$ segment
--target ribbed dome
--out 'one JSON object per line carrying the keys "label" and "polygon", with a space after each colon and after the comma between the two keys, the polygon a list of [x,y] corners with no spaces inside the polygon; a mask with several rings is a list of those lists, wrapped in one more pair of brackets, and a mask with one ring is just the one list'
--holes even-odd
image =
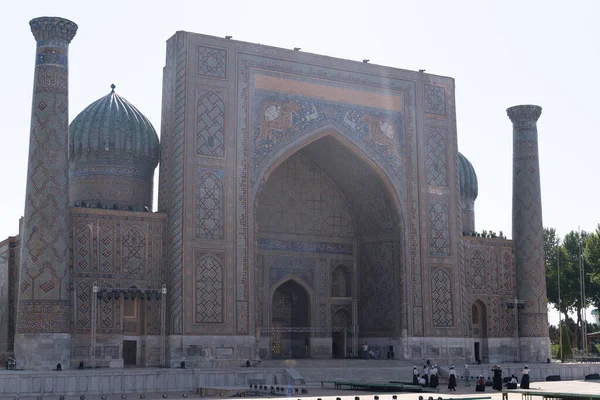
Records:
{"label": "ribbed dome", "polygon": [[123,159],[131,161],[147,163],[149,167],[156,167],[159,156],[159,141],[155,130],[147,118],[129,102],[114,92],[114,84],[112,90],[108,95],[97,100],[82,111],[72,122],[69,128],[69,157],[71,163],[81,160],[99,159],[103,160],[112,159]]}
{"label": "ribbed dome", "polygon": [[158,137],[152,125],[145,116],[126,100],[115,93],[113,84],[111,93],[93,103],[85,109],[74,119],[69,128],[69,179],[70,201],[73,206],[139,211],[152,209],[153,181],[154,171],[157,165],[159,156],[159,144]]}
{"label": "ribbed dome", "polygon": [[474,201],[478,195],[478,183],[477,176],[475,172],[474,168],[469,160],[463,155],[459,151],[458,156],[458,163],[460,179],[460,184],[461,196],[462,196]]}

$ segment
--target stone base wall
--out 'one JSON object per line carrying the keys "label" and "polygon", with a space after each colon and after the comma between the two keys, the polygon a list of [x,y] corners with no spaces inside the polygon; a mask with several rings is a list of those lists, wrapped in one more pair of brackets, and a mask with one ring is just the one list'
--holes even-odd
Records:
{"label": "stone base wall", "polygon": [[550,341],[549,337],[522,337],[519,339],[520,343],[520,360],[531,362],[545,362],[549,359],[551,359],[550,345]]}
{"label": "stone base wall", "polygon": [[[459,363],[475,364],[475,342],[479,343],[481,363],[498,363],[521,362],[529,363],[544,362],[550,357],[550,343],[549,338],[519,338],[518,342],[516,337],[494,338],[421,338],[412,337],[400,340],[397,347],[402,349],[404,359],[420,360],[424,361],[429,360],[433,363]],[[520,351],[517,355],[517,347],[520,343]]]}
{"label": "stone base wall", "polygon": [[175,368],[180,366],[182,361],[186,363],[186,367],[190,368],[221,367],[241,367],[249,360],[252,362],[255,358],[255,336],[178,336],[172,335],[167,338],[167,365]]}
{"label": "stone base wall", "polygon": [[58,362],[65,369],[69,368],[70,364],[71,340],[71,335],[64,333],[20,333],[15,335],[15,357],[17,361],[17,368],[29,370],[49,370],[56,369]]}
{"label": "stone base wall", "polygon": [[311,338],[310,343],[310,349],[312,358],[319,359],[332,359],[332,338],[328,338]]}
{"label": "stone base wall", "polygon": [[[151,367],[156,367],[160,366],[160,343],[161,337],[156,335],[140,336],[118,335],[109,335],[103,334],[96,337],[96,366],[101,367],[118,368],[124,366],[123,353],[123,340],[132,340],[137,342],[136,353],[136,366]],[[80,362],[83,362],[85,367],[91,366],[90,347],[90,335],[73,335],[71,342],[72,347],[71,354],[71,368],[77,368]]]}
{"label": "stone base wall", "polygon": [[45,372],[34,372],[14,371],[14,373],[0,375],[0,395],[12,397],[16,395],[24,396],[53,395],[97,394],[150,393],[162,393],[176,391],[195,391],[200,387],[219,388],[228,387],[245,387],[250,379],[265,379],[268,384],[274,384],[273,377],[274,371],[262,369],[247,368],[216,371],[210,370],[155,369],[87,370],[81,371],[77,370],[58,372],[51,371]]}

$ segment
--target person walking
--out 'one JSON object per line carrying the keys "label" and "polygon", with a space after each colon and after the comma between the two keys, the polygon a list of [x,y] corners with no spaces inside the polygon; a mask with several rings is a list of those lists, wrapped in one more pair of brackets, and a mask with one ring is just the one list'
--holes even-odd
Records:
{"label": "person walking", "polygon": [[502,381],[502,371],[499,365],[497,365],[492,369],[493,373],[493,389],[499,391],[503,390],[502,389],[503,384]]}
{"label": "person walking", "polygon": [[462,374],[465,384],[466,387],[470,386],[469,378],[470,376],[470,372],[468,368],[468,365],[465,365],[463,370]]}
{"label": "person walking", "polygon": [[521,389],[529,389],[530,380],[529,373],[530,371],[527,365],[526,364],[522,372],[523,374],[520,386]]}
{"label": "person walking", "polygon": [[419,383],[419,373],[417,368],[416,365],[413,368],[413,385],[418,385]]}
{"label": "person walking", "polygon": [[452,365],[449,370],[449,374],[448,389],[451,391],[456,391],[457,382],[456,381],[456,372],[454,366]]}

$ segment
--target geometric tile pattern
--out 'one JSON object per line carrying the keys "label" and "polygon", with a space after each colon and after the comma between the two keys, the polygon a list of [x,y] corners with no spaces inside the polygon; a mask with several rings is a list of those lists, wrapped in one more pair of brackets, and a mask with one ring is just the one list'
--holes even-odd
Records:
{"label": "geometric tile pattern", "polygon": [[168,262],[169,270],[167,287],[168,291],[168,332],[172,334],[181,334],[183,328],[182,311],[183,293],[183,207],[184,175],[185,126],[186,94],[186,76],[187,56],[185,34],[179,31],[175,36],[175,57],[168,57],[169,61],[175,58],[175,65],[167,67],[173,70],[175,83],[172,101],[174,105],[173,116],[173,126],[169,143],[171,154],[169,177],[170,185],[168,208],[169,219],[168,236]]}
{"label": "geometric tile pattern", "polygon": [[545,264],[539,166],[537,121],[541,113],[541,108],[537,106],[516,106],[508,109],[507,113],[513,124],[513,238],[519,245],[515,247],[515,261],[517,276],[517,296],[525,302],[525,308],[519,312],[520,316],[519,326],[520,334],[524,336],[547,337],[548,332],[547,323],[542,322],[547,318]]}
{"label": "geometric tile pattern", "polygon": [[122,237],[123,259],[123,272],[128,274],[135,275],[145,272],[146,254],[146,236],[136,227],[132,227],[124,233]]}
{"label": "geometric tile pattern", "polygon": [[482,252],[478,250],[471,253],[469,262],[470,276],[469,280],[471,288],[475,290],[485,290],[485,261]]}
{"label": "geometric tile pattern", "polygon": [[395,330],[394,321],[398,320],[395,314],[395,300],[397,293],[394,275],[394,241],[388,241],[364,243],[361,248],[360,286],[359,284],[360,296],[359,319],[361,332],[365,335],[371,333],[393,335]]}
{"label": "geometric tile pattern", "polygon": [[105,273],[112,272],[115,265],[114,258],[114,247],[115,243],[114,238],[114,230],[112,226],[105,226],[103,225],[99,227],[99,232],[100,236],[98,240],[99,240],[99,270]]}
{"label": "geometric tile pattern", "polygon": [[208,91],[198,100],[197,109],[197,118],[196,151],[197,155],[217,157],[224,157],[225,127],[225,105],[221,97],[214,92]]}
{"label": "geometric tile pattern", "polygon": [[197,53],[198,57],[197,64],[197,74],[205,76],[226,79],[227,66],[226,64],[227,58],[227,50],[202,46],[198,46]]}
{"label": "geometric tile pattern", "polygon": [[[165,233],[166,219],[151,213],[137,213],[137,215],[124,215],[122,211],[98,211],[85,208],[78,208],[71,213],[73,236],[72,244],[74,257],[73,262],[76,267],[78,260],[77,249],[83,241],[80,236],[84,236],[91,243],[89,268],[74,270],[72,311],[73,319],[73,327],[76,334],[88,335],[91,324],[91,288],[94,281],[102,289],[135,287],[159,289],[166,278],[164,265]],[[129,299],[125,304],[125,310],[121,307],[123,296],[118,299],[105,297],[97,301],[97,331],[103,334],[144,333],[143,328],[148,326],[160,334],[160,303],[153,300],[157,305],[141,319],[141,306],[131,307],[135,303]],[[131,314],[122,315],[121,310]]]}
{"label": "geometric tile pattern", "polygon": [[[38,41],[37,47],[33,97],[25,206],[23,222],[22,252],[17,333],[70,333],[70,253],[69,225],[68,136],[68,71],[67,67],[68,45],[78,28],[72,23],[54,19],[32,20],[32,32]],[[44,53],[53,54],[44,58]]]}
{"label": "geometric tile pattern", "polygon": [[298,277],[300,282],[307,284],[307,286],[313,289],[315,284],[315,258],[283,257],[274,257],[269,259],[268,269],[269,273],[269,288],[272,287],[283,279],[292,276]]}
{"label": "geometric tile pattern", "polygon": [[499,265],[498,258],[498,253],[495,251],[490,251],[489,255],[488,268],[490,276],[490,286],[493,291],[497,291],[499,288],[499,278],[498,273],[499,275],[498,266]]}
{"label": "geometric tile pattern", "polygon": [[510,252],[504,252],[503,255],[502,271],[501,273],[503,285],[503,289],[508,291],[512,289],[511,271],[512,269],[512,258]]}
{"label": "geometric tile pattern", "polygon": [[224,201],[223,174],[223,170],[213,170],[200,168],[195,171],[196,175],[195,184],[196,193],[195,194],[195,216],[196,214],[195,227],[196,237],[208,239],[222,239],[224,235]]}
{"label": "geometric tile pattern", "polygon": [[299,154],[294,154],[278,167],[272,174],[262,190],[259,202],[259,231],[264,232],[345,237],[354,237],[354,226],[350,210],[344,199],[343,195],[335,185],[322,171]]}
{"label": "geometric tile pattern", "polygon": [[90,236],[93,228],[85,224],[77,224],[73,236],[75,246],[74,259],[75,268],[76,272],[88,272],[92,269],[91,262],[91,251],[92,241]]}
{"label": "geometric tile pattern", "polygon": [[435,186],[447,186],[447,179],[446,172],[447,168],[446,155],[446,141],[445,139],[446,133],[445,129],[437,128],[426,128],[427,142],[426,141],[427,163],[427,179],[428,185]]}
{"label": "geometric tile pattern", "polygon": [[196,262],[196,295],[196,323],[224,323],[224,306],[223,302],[224,288],[223,265],[217,258],[211,255],[207,255]]}
{"label": "geometric tile pattern", "polygon": [[91,295],[92,295],[90,286],[86,281],[81,281],[77,283],[75,296],[76,302],[75,311],[76,309],[76,315],[75,319],[76,323],[76,328],[81,329],[86,329],[91,327]]}
{"label": "geometric tile pattern", "polygon": [[440,86],[436,86],[425,84],[424,87],[424,97],[425,113],[446,116],[445,99],[445,88]]}
{"label": "geometric tile pattern", "polygon": [[439,269],[432,274],[431,279],[432,314],[434,326],[445,327],[452,326],[453,322],[452,291],[452,280],[448,272]]}
{"label": "geometric tile pattern", "polygon": [[429,254],[432,256],[450,256],[450,241],[449,220],[448,207],[442,200],[434,200],[430,203],[429,210],[429,217],[430,233],[429,241],[430,239]]}

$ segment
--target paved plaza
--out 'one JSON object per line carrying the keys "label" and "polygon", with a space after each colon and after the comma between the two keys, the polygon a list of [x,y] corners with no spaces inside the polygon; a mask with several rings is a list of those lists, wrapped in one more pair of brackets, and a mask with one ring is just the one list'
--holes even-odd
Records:
{"label": "paved plaza", "polygon": [[[491,400],[502,400],[502,393],[487,387],[484,393],[476,393],[473,386],[467,387],[461,382],[456,392],[449,392],[445,386],[440,388],[440,392],[434,394],[422,393],[383,393],[347,390],[324,389],[319,386],[306,386],[309,395],[299,396],[295,395],[278,397],[274,396],[265,397],[259,396],[249,396],[253,399],[271,398],[270,399],[289,397],[300,400],[314,400],[318,399],[325,400],[356,400],[356,396],[361,400],[374,400],[376,395],[381,400],[393,400],[393,396],[397,396],[397,400],[417,400],[422,395],[426,400],[431,396],[435,399],[441,397],[445,399],[454,399],[480,397],[491,397]],[[223,398],[238,389],[243,393],[246,388],[238,387],[223,388],[224,396],[219,396],[219,394],[202,396],[194,392],[175,392],[131,393],[126,394],[124,399],[122,394],[115,393],[106,395],[104,399],[102,394],[84,395],[84,400],[131,400],[143,399],[147,400],[162,399],[195,399],[202,398],[206,399]],[[572,381],[548,382],[531,382],[531,390],[540,390],[552,392],[600,395],[600,381],[592,381],[574,380]],[[39,396],[19,396],[18,400],[40,400]],[[509,393],[508,400],[517,400],[521,398],[521,393]],[[63,400],[81,400],[81,395],[66,395]],[[59,400],[61,396],[52,394],[40,397],[49,400]],[[2,395],[0,399],[8,399],[17,400],[16,396]]]}

